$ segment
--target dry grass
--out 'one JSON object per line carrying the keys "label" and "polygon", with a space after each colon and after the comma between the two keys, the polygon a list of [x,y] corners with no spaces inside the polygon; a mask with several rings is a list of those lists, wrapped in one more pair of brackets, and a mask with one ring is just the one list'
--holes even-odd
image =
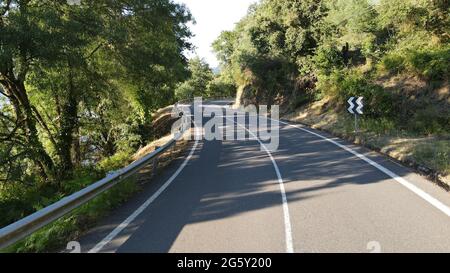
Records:
{"label": "dry grass", "polygon": [[358,144],[363,144],[368,147],[387,155],[408,165],[417,166],[423,166],[437,173],[438,178],[440,181],[450,185],[450,144],[449,137],[439,137],[419,136],[397,131],[393,128],[389,128],[386,132],[374,132],[371,126],[362,124],[361,130],[356,137],[353,126],[353,118],[349,115],[329,108],[330,100],[326,98],[323,100],[313,103],[283,117],[285,119],[306,124],[314,128],[327,131],[335,135],[352,141]]}
{"label": "dry grass", "polygon": [[167,135],[148,144],[148,145],[136,152],[134,156],[133,155],[133,160],[137,160],[152,152],[156,150],[156,147],[160,147],[167,143],[168,142],[173,138],[173,135],[169,134],[171,135]]}
{"label": "dry grass", "polygon": [[[158,159],[156,168],[156,172],[160,172],[166,167],[174,160],[182,156],[189,145],[189,141],[187,141],[182,138],[176,142],[177,143],[160,155]],[[163,146],[173,138],[173,135],[167,135],[163,137],[150,143],[146,146],[138,151],[133,157],[133,160],[137,160],[156,150],[159,147]],[[152,163],[150,163],[139,172],[137,177],[137,181],[141,184],[147,183],[151,181],[155,173],[153,173],[154,168]]]}

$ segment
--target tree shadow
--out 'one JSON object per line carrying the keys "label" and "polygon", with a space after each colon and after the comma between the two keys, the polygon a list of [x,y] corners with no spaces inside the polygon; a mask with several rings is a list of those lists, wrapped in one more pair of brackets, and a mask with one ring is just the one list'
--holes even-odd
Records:
{"label": "tree shadow", "polygon": [[[111,249],[118,247],[118,252],[149,252],[164,253],[170,251],[183,229],[188,225],[228,218],[273,207],[279,207],[282,216],[282,202],[278,180],[271,161],[267,154],[261,150],[258,142],[254,140],[247,141],[202,141],[194,156],[180,175],[174,180],[172,185],[134,221],[119,235],[125,238],[123,244],[107,246]],[[389,177],[360,159],[331,143],[292,127],[282,126],[279,151],[272,153],[280,170],[285,184],[287,197],[290,204],[313,198],[325,198],[329,193],[325,190],[351,184],[359,186],[385,181]],[[170,171],[158,178],[154,185],[159,185],[168,178],[168,174],[174,173]],[[202,238],[196,240],[214,239],[218,234],[202,234]],[[366,155],[381,165],[386,158]],[[407,175],[405,168],[395,171],[400,175]],[[365,153],[362,148],[354,147],[358,152]],[[142,195],[149,197],[148,192]]]}

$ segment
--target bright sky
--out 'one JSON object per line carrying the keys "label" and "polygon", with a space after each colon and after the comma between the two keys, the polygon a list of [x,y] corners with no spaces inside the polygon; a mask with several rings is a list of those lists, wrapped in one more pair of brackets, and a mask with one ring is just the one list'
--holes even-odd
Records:
{"label": "bright sky", "polygon": [[211,46],[214,41],[220,34],[223,30],[232,30],[237,22],[243,17],[245,16],[250,5],[259,0],[173,0],[178,3],[184,3],[190,10],[196,22],[196,25],[190,25],[192,31],[195,36],[191,41],[195,45],[196,49],[194,54],[188,54],[188,58],[197,55],[200,57],[205,59],[213,69],[218,66],[218,62],[213,52]]}

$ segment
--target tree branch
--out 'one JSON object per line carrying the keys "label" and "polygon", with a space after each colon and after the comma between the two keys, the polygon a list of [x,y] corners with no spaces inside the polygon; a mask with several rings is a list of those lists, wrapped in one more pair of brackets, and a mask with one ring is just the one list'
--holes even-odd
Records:
{"label": "tree branch", "polygon": [[3,9],[1,16],[3,17],[10,9],[11,4],[12,0],[7,0],[6,5]]}
{"label": "tree branch", "polygon": [[57,144],[56,139],[55,141],[54,137],[51,132],[44,120],[36,108],[37,107],[31,106],[32,109],[36,118],[36,119],[40,125],[46,132],[50,140],[56,149],[58,147]]}
{"label": "tree branch", "polygon": [[0,94],[8,98],[11,97],[7,94],[6,94],[0,87]]}
{"label": "tree branch", "polygon": [[104,44],[103,42],[99,44],[86,58],[85,56],[85,59],[89,59],[101,48]]}

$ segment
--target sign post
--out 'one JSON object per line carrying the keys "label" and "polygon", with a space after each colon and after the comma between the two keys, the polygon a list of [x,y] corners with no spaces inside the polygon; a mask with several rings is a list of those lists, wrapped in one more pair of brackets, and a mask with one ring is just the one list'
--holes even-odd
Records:
{"label": "sign post", "polygon": [[349,108],[347,109],[349,113],[354,115],[355,123],[354,122],[355,132],[357,135],[358,131],[358,117],[359,115],[363,115],[363,108],[364,106],[363,101],[363,97],[352,97],[348,100]]}

